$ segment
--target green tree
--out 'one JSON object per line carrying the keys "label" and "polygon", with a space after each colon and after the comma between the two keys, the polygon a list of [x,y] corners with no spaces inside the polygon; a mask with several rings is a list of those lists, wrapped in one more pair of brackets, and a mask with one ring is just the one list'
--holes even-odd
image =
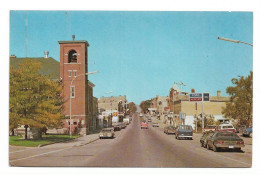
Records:
{"label": "green tree", "polygon": [[9,126],[11,130],[20,125],[25,125],[25,139],[27,139],[27,131],[28,127],[32,127],[37,128],[40,130],[44,130],[44,128],[56,127],[61,125],[61,120],[63,117],[62,112],[64,100],[63,102],[62,91],[62,87],[57,81],[52,81],[46,76],[38,73],[41,67],[41,63],[31,60],[29,60],[19,65],[17,69],[10,68],[10,111]]}
{"label": "green tree", "polygon": [[145,100],[147,101],[142,101],[140,105],[139,105],[141,109],[142,114],[143,113],[147,113],[148,112],[148,108],[150,108],[151,102],[151,100]]}
{"label": "green tree", "polygon": [[128,105],[128,106],[130,113],[135,113],[137,110],[136,104],[134,102],[130,102]]}
{"label": "green tree", "polygon": [[226,92],[231,95],[231,101],[226,103],[226,107],[222,109],[222,113],[226,116],[225,117],[234,119],[239,121],[240,124],[244,124],[249,125],[252,123],[252,118],[253,112],[252,108],[253,104],[253,72],[249,72],[251,73],[246,77],[242,76],[239,76],[239,78],[233,78],[231,81],[234,86],[231,86],[226,89]]}

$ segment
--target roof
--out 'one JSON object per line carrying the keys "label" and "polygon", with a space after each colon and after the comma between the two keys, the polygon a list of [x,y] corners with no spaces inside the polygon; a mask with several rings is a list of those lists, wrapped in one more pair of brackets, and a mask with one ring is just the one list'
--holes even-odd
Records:
{"label": "roof", "polygon": [[88,46],[90,46],[88,42],[85,40],[75,40],[73,41],[58,41],[59,44],[70,44],[79,43],[83,43],[87,45]]}
{"label": "roof", "polygon": [[41,68],[39,72],[40,74],[49,75],[51,79],[60,79],[60,71],[59,73],[60,67],[60,63],[51,57],[47,58],[39,57],[30,58],[26,57],[24,58],[20,58],[10,57],[10,67],[17,68],[18,68],[18,65],[28,60],[32,60],[38,62],[40,62],[42,67]]}

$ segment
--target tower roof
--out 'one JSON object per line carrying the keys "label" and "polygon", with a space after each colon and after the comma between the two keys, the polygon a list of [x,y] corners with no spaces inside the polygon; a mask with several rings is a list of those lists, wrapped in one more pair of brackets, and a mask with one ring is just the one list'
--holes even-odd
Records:
{"label": "tower roof", "polygon": [[88,46],[90,46],[88,42],[85,40],[76,40],[72,41],[58,41],[59,44],[71,44],[80,43],[84,43]]}

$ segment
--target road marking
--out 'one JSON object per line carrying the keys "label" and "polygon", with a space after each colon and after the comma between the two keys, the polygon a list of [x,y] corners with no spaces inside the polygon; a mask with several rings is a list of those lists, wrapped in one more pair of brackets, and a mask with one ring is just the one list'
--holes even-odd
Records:
{"label": "road marking", "polygon": [[8,161],[10,162],[13,162],[27,159],[36,157],[46,155],[48,154],[57,152],[72,148],[73,147],[69,147],[61,149],[60,149],[48,152],[35,155],[26,157],[13,160]]}
{"label": "road marking", "polygon": [[22,149],[24,150],[12,151],[14,152],[9,152],[9,154],[21,152],[28,150],[31,150],[29,149]]}

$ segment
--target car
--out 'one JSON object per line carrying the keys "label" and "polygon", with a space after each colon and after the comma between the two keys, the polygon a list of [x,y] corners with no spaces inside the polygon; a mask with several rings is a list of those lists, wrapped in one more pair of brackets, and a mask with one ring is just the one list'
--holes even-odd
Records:
{"label": "car", "polygon": [[203,134],[205,132],[214,131],[215,131],[215,130],[217,126],[213,125],[210,125],[206,126],[203,130]]}
{"label": "car", "polygon": [[239,151],[241,151],[241,148],[245,146],[244,143],[243,139],[240,138],[236,133],[227,131],[224,131],[220,132],[216,132],[208,138],[207,143],[207,148],[208,150],[212,148],[214,152],[218,152],[221,149],[233,149]]}
{"label": "car", "polygon": [[202,137],[200,139],[201,146],[205,148],[207,147],[207,142],[209,137],[215,133],[213,131],[209,131],[204,133],[203,133]]}
{"label": "car", "polygon": [[172,126],[165,126],[164,129],[164,133],[169,134],[175,134],[176,127]]}
{"label": "car", "polygon": [[236,128],[236,133],[242,133],[243,131],[246,127],[246,125],[238,125]]}
{"label": "car", "polygon": [[148,129],[148,122],[144,121],[142,121],[141,124],[141,129]]}
{"label": "car", "polygon": [[119,123],[112,123],[112,127],[114,128],[114,131],[120,131],[121,129],[121,124]]}
{"label": "car", "polygon": [[183,138],[181,139],[188,139],[192,140],[193,138],[193,131],[192,126],[188,125],[181,125],[177,127],[175,134],[175,138],[179,140],[179,139]]}
{"label": "car", "polygon": [[119,122],[120,127],[121,129],[125,129],[127,125],[125,125],[127,124],[123,122]]}
{"label": "car", "polygon": [[159,123],[155,121],[155,122],[152,123],[152,127],[159,127]]}
{"label": "car", "polygon": [[227,131],[234,132],[235,134],[236,131],[233,125],[229,123],[225,124],[219,124],[221,125],[217,126],[216,131]]}
{"label": "car", "polygon": [[106,138],[114,138],[114,128],[103,128],[99,134],[99,138],[101,139]]}
{"label": "car", "polygon": [[148,118],[148,122],[152,122],[152,119],[150,118]]}
{"label": "car", "polygon": [[247,127],[249,128],[245,128],[242,130],[242,134],[243,136],[252,137],[252,127]]}

